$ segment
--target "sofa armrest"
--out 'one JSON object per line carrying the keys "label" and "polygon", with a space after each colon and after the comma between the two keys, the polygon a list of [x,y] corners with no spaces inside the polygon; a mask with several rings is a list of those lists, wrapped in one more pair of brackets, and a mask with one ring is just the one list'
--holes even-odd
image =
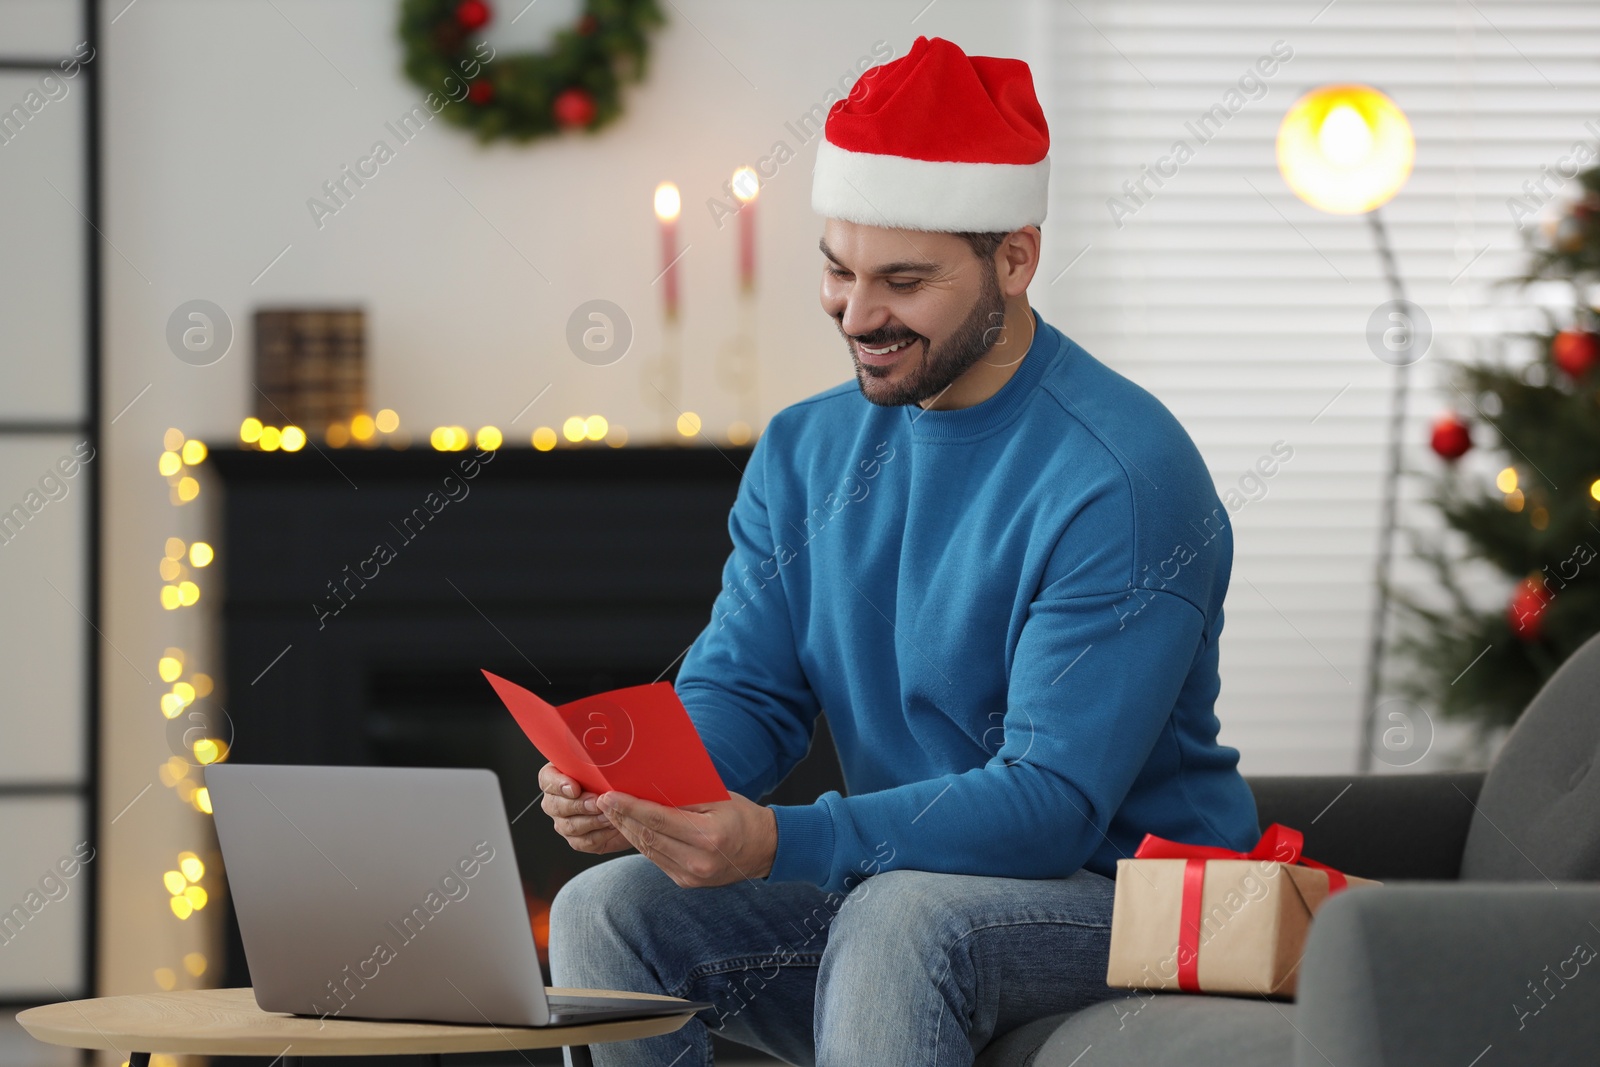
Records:
{"label": "sofa armrest", "polygon": [[1295,1010],[1295,1067],[1378,1067],[1382,1065],[1555,1064],[1591,1062],[1600,1043],[1600,883],[1420,883],[1355,890],[1333,896],[1318,910],[1302,961]]}
{"label": "sofa armrest", "polygon": [[1438,773],[1246,777],[1255,796],[1262,829],[1275,821],[1303,832],[1305,855],[1352,875],[1380,880],[1451,880],[1457,878],[1475,800],[1484,779],[1484,771]]}

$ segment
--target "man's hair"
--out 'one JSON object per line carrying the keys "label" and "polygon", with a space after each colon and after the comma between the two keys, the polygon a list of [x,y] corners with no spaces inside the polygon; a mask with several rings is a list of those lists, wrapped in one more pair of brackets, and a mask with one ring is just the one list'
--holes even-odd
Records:
{"label": "man's hair", "polygon": [[976,232],[966,231],[953,234],[965,241],[979,260],[990,260],[1009,233],[1005,232]]}

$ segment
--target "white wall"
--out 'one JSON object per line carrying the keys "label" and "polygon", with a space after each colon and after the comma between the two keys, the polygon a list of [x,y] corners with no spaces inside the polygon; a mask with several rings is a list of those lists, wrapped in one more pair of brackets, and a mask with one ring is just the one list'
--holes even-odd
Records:
{"label": "white wall", "polygon": [[[849,377],[851,361],[816,297],[820,221],[808,208],[814,144],[802,145],[784,126],[806,112],[881,39],[902,55],[918,33],[950,37],[972,53],[1030,56],[1025,5],[962,0],[783,4],[673,0],[655,44],[649,80],[629,94],[627,115],[597,137],[488,148],[437,119],[411,143],[397,148],[383,126],[423,96],[401,73],[394,0],[212,0],[107,0],[109,29],[100,59],[106,79],[106,419],[139,397],[109,429],[105,451],[107,637],[148,675],[169,643],[208,656],[202,614],[159,609],[157,565],[167,536],[195,537],[204,529],[203,508],[173,509],[155,465],[166,428],[226,443],[251,407],[249,313],[261,303],[359,303],[366,307],[373,401],[398,409],[405,426],[506,424],[548,382],[553,387],[515,427],[519,435],[572,414],[602,413],[642,440],[654,431],[638,371],[659,340],[658,241],[650,200],[657,181],[675,180],[683,191],[684,400],[715,432],[738,416],[734,395],[716,380],[708,361],[736,322],[734,226],[718,231],[704,205],[738,164],[753,163],[783,139],[799,152],[761,194],[759,327],[763,414]],[[160,785],[117,823],[105,863],[103,994],[151,990],[153,967],[172,966],[199,936],[168,913],[159,875],[209,828]],[[139,791],[169,754],[153,690],[117,655],[105,650],[105,819]],[[578,362],[565,347],[564,326],[573,307],[598,296],[622,305],[638,329],[632,353],[602,369]],[[174,358],[163,336],[172,309],[197,297],[217,302],[234,320],[235,346],[217,365],[198,369]],[[382,137],[397,156],[319,231],[305,202]],[[521,5],[496,4],[505,20]]]}

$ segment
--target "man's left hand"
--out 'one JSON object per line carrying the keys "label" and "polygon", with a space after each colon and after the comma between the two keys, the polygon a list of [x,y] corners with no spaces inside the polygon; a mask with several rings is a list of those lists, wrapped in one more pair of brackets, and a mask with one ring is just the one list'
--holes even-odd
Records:
{"label": "man's left hand", "polygon": [[607,816],[615,829],[681,887],[719,886],[743,879],[764,878],[771,870],[777,843],[776,819],[772,810],[735,793],[726,801],[675,809],[612,790],[598,797],[599,811]]}

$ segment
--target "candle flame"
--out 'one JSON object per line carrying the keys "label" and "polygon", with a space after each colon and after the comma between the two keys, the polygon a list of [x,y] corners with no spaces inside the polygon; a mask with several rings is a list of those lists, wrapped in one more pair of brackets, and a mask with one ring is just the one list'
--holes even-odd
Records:
{"label": "candle flame", "polygon": [[662,182],[656,188],[654,195],[654,210],[659,220],[663,222],[671,222],[678,218],[681,208],[681,199],[678,188],[673,182]]}
{"label": "candle flame", "polygon": [[748,166],[741,166],[732,174],[731,187],[734,194],[741,202],[747,203],[755,200],[759,192],[760,183],[755,170]]}

